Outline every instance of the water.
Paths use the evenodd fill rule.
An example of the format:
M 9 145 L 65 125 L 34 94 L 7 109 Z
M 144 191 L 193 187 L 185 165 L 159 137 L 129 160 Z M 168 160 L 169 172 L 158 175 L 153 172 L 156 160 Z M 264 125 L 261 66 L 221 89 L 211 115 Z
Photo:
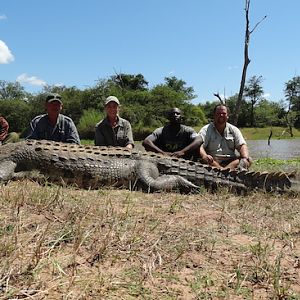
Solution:
M 254 159 L 262 158 L 285 159 L 291 159 L 300 157 L 300 139 L 286 139 L 282 140 L 270 140 L 270 147 L 267 140 L 247 140 L 248 148 L 249 148 L 250 156 Z
M 291 159 L 300 157 L 300 139 L 285 139 L 281 140 L 271 140 L 269 147 L 267 140 L 247 140 L 248 148 L 249 148 L 250 156 L 254 159 L 264 158 L 283 159 Z M 144 149 L 140 143 L 136 143 L 135 149 L 140 151 L 144 151 Z

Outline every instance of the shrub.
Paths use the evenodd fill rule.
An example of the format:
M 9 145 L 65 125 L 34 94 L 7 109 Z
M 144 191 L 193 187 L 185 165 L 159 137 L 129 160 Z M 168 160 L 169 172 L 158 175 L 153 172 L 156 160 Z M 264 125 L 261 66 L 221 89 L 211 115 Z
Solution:
M 82 115 L 79 121 L 77 128 L 81 139 L 94 139 L 95 131 L 95 125 L 103 118 L 103 114 L 94 109 L 87 109 L 89 110 L 84 110 Z

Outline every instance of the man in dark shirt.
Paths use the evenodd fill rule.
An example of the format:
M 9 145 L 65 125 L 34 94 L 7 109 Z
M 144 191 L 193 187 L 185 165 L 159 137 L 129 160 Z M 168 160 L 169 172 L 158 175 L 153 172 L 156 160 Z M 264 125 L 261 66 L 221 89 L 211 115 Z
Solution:
M 172 108 L 168 113 L 169 123 L 163 127 L 156 129 L 153 133 L 146 137 L 142 144 L 146 150 L 180 158 L 191 159 L 197 159 L 198 157 L 197 153 L 202 142 L 201 137 L 197 134 L 193 128 L 181 124 L 182 122 L 182 117 L 181 110 L 177 108 Z
M 46 97 L 46 101 L 45 105 L 47 112 L 47 114 L 40 115 L 36 117 L 31 121 L 30 126 L 30 132 L 26 139 L 33 139 L 40 140 L 42 139 L 55 141 L 60 142 L 80 144 L 80 140 L 77 129 L 72 119 L 60 113 L 63 107 L 63 103 L 60 94 L 51 93 Z

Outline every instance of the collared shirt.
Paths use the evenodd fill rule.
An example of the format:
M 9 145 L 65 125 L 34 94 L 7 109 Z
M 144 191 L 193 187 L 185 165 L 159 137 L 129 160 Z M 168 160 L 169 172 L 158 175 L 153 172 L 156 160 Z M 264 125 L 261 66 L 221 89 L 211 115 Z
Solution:
M 30 126 L 30 132 L 26 139 L 33 139 L 40 140 L 42 139 L 55 141 L 60 142 L 80 144 L 80 140 L 77 129 L 72 119 L 64 115 L 59 114 L 57 122 L 54 126 L 50 124 L 47 113 L 36 117 L 31 121 Z
M 125 147 L 129 144 L 135 145 L 134 144 L 132 130 L 131 125 L 128 121 L 122 118 L 118 117 L 118 122 L 115 128 L 112 128 L 109 121 L 107 117 L 98 123 L 97 122 L 95 129 L 95 146 L 118 146 Z
M 163 127 L 158 128 L 151 134 L 146 138 L 151 140 L 158 148 L 165 152 L 171 152 L 171 153 L 182 150 L 193 142 L 198 135 L 193 128 L 181 124 L 179 130 L 174 130 L 174 126 L 168 124 Z M 189 159 L 193 154 L 193 152 L 184 156 L 184 158 Z
M 208 124 L 201 128 L 199 133 L 203 139 L 203 146 L 208 154 L 213 156 L 224 155 L 228 155 L 232 157 L 236 156 L 235 151 L 237 149 L 242 145 L 247 143 L 246 142 L 240 130 L 235 126 L 227 122 L 225 127 L 223 136 L 219 133 L 215 126 L 213 122 Z

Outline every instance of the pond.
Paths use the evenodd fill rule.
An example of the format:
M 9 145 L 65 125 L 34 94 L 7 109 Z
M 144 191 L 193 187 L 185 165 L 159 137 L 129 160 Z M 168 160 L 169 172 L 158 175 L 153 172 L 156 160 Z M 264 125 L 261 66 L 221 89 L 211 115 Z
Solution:
M 300 139 L 283 139 L 281 140 L 271 140 L 269 146 L 267 140 L 247 140 L 247 142 L 250 154 L 253 159 L 263 158 L 284 159 L 291 159 L 300 157 Z

